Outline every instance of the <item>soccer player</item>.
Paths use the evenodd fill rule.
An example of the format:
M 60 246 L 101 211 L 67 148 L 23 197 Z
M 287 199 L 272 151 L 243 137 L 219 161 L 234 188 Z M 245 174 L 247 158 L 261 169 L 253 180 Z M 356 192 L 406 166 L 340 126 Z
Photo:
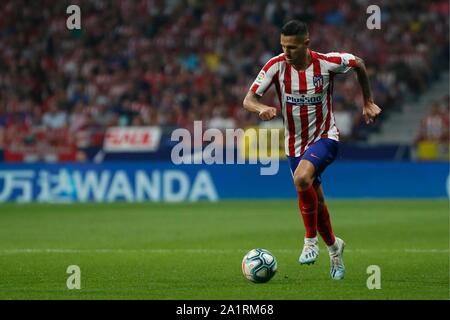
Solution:
M 299 260 L 300 264 L 313 264 L 319 255 L 318 232 L 328 248 L 331 264 L 331 279 L 339 280 L 344 278 L 345 270 L 343 259 L 344 241 L 334 235 L 321 184 L 321 173 L 335 160 L 338 150 L 339 132 L 334 119 L 332 100 L 333 80 L 334 74 L 345 73 L 351 69 L 355 70 L 362 90 L 364 102 L 362 109 L 363 116 L 367 124 L 372 123 L 382 110 L 374 102 L 364 61 L 360 58 L 348 53 L 330 53 L 324 54 L 313 51 L 309 48 L 310 40 L 307 26 L 302 21 L 294 20 L 288 22 L 282 27 L 280 41 L 283 53 L 270 59 L 263 68 L 252 85 L 243 102 L 244 107 L 247 111 L 258 113 L 262 120 L 270 120 L 276 117 L 277 109 L 259 102 L 261 97 L 274 83 L 280 102 L 285 128 L 285 149 L 290 165 L 295 186 L 298 194 L 299 206 L 305 229 L 304 245 Z

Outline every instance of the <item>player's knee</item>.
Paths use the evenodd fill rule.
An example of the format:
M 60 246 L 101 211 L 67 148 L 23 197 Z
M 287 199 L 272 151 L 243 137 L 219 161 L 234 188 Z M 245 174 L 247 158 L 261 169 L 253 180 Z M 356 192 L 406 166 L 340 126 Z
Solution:
M 307 189 L 312 186 L 313 180 L 309 175 L 300 173 L 294 176 L 294 183 L 296 187 L 299 191 L 302 191 Z

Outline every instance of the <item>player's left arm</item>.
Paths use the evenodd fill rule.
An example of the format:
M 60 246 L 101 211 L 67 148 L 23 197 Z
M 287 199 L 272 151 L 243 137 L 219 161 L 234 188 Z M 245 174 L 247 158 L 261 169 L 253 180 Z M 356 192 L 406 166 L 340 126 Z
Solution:
M 353 68 L 357 74 L 358 81 L 361 87 L 363 95 L 364 102 L 363 109 L 363 116 L 367 124 L 372 123 L 375 119 L 381 112 L 381 108 L 374 103 L 373 96 L 366 67 L 364 61 L 360 58 L 355 56 L 356 63 Z

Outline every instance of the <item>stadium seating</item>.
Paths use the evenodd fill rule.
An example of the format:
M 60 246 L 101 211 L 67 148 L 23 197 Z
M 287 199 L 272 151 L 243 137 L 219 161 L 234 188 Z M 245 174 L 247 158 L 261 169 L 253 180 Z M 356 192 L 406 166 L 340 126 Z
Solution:
M 287 19 L 300 18 L 309 24 L 313 49 L 321 52 L 346 51 L 362 57 L 369 68 L 376 101 L 383 109 L 384 118 L 407 97 L 419 96 L 439 76 L 440 70 L 448 68 L 448 4 L 444 1 L 408 3 L 404 0 L 383 5 L 382 30 L 367 30 L 365 22 L 367 18 L 364 1 L 303 2 L 289 1 L 160 1 L 116 1 L 108 2 L 83 0 L 78 2 L 82 10 L 82 29 L 71 31 L 65 27 L 66 17 L 64 3 L 50 1 L 28 2 L 24 9 L 20 1 L 4 0 L 0 9 L 0 132 L 0 144 L 10 145 L 9 137 L 14 136 L 14 143 L 24 150 L 38 148 L 38 142 L 43 140 L 44 147 L 50 145 L 63 149 L 101 147 L 106 128 L 113 126 L 134 126 L 151 125 L 165 128 L 188 127 L 193 120 L 203 120 L 211 126 L 245 127 L 258 125 L 259 118 L 242 110 L 243 97 L 262 66 L 270 57 L 279 53 L 279 28 Z M 361 93 L 354 76 L 339 76 L 336 82 L 334 97 L 338 109 L 336 113 L 343 127 L 345 141 L 365 141 L 374 128 L 367 130 L 360 120 Z M 278 104 L 273 91 L 264 98 L 270 103 Z M 78 153 L 69 151 L 70 159 L 86 159 Z M 17 160 L 26 158 L 26 152 L 20 156 L 10 158 Z M 59 136 L 53 142 L 48 136 Z M 15 135 L 19 127 L 21 134 Z

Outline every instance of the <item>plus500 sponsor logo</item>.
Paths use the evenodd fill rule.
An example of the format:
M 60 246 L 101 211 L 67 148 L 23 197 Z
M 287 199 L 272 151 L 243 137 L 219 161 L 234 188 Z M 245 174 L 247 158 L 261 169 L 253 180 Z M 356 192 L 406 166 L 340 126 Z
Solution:
M 295 105 L 313 105 L 318 104 L 322 102 L 322 96 L 320 95 L 314 94 L 316 95 L 295 95 L 297 96 L 290 95 L 286 95 L 286 103 L 289 103 Z

